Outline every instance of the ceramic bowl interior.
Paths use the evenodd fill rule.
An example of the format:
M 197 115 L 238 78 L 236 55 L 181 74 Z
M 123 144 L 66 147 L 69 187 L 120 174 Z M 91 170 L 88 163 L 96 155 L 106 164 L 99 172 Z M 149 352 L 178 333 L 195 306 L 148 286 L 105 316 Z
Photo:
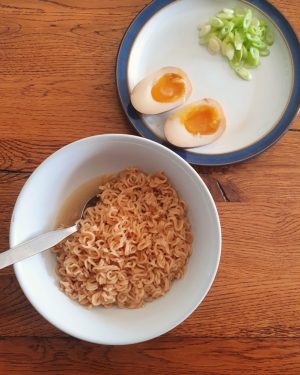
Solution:
M 161 335 L 176 326 L 189 316 L 204 298 L 214 279 L 220 258 L 221 236 L 219 220 L 216 208 L 210 193 L 201 179 L 189 164 L 168 149 L 154 142 L 139 137 L 126 135 L 101 135 L 80 140 L 57 151 L 40 165 L 25 184 L 18 198 L 13 214 L 10 233 L 10 244 L 14 246 L 38 234 L 54 229 L 57 216 L 63 202 L 81 185 L 97 176 L 116 172 L 130 166 L 136 166 L 147 172 L 163 170 L 188 206 L 188 211 L 194 237 L 193 250 L 185 277 L 174 283 L 170 291 L 164 296 L 148 304 L 143 308 L 134 310 L 113 308 L 109 309 L 100 308 L 88 309 L 71 300 L 58 289 L 58 278 L 55 272 L 56 259 L 50 250 L 17 263 L 14 268 L 21 287 L 33 306 L 50 322 L 63 331 L 78 338 L 95 343 L 114 344 L 126 344 L 139 342 Z

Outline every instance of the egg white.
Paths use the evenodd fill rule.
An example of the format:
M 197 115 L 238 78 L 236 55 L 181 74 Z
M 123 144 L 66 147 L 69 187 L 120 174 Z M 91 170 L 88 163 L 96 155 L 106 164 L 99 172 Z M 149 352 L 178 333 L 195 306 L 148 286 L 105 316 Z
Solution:
M 206 145 L 213 142 L 220 137 L 223 133 L 226 127 L 226 120 L 224 112 L 220 104 L 216 100 L 206 98 L 187 105 L 172 113 L 167 119 L 164 126 L 164 132 L 167 140 L 172 144 L 178 147 L 187 148 L 197 147 Z M 219 121 L 218 128 L 215 133 L 207 135 L 199 134 L 195 135 L 189 132 L 181 121 L 180 116 L 188 107 L 193 106 L 197 106 L 199 105 L 208 105 L 213 107 L 217 110 Z
M 132 91 L 131 96 L 131 102 L 134 108 L 139 112 L 145 114 L 152 115 L 161 113 L 166 112 L 175 108 L 181 105 L 188 99 L 191 94 L 192 90 L 192 85 L 186 73 L 182 70 L 176 67 L 164 67 L 149 75 L 142 80 L 136 85 Z M 183 79 L 185 87 L 184 94 L 177 100 L 173 102 L 163 103 L 157 101 L 153 99 L 151 91 L 156 82 L 164 75 L 170 73 L 179 75 Z

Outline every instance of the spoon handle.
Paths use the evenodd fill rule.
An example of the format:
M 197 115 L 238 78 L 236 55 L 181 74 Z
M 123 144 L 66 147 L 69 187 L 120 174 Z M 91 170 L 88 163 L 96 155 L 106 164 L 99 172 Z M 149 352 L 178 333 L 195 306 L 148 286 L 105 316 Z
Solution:
M 28 241 L 14 247 L 4 252 L 0 253 L 0 269 L 4 268 L 19 261 L 37 254 L 52 247 L 60 242 L 64 239 L 78 230 L 78 226 L 74 224 L 74 226 L 66 228 L 48 232 L 40 235 Z

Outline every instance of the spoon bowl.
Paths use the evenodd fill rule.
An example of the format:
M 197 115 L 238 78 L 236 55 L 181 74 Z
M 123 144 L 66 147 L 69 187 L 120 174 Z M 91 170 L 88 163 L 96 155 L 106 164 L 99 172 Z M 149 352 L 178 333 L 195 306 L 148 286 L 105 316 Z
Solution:
M 46 250 L 56 245 L 62 241 L 66 238 L 80 229 L 80 225 L 79 221 L 81 218 L 82 219 L 87 208 L 94 206 L 99 200 L 99 196 L 96 195 L 89 199 L 84 205 L 79 219 L 75 224 L 75 225 L 65 228 L 63 228 L 48 232 L 37 236 L 28 241 L 22 243 L 0 254 L 0 269 L 4 268 L 22 260 L 37 254 Z

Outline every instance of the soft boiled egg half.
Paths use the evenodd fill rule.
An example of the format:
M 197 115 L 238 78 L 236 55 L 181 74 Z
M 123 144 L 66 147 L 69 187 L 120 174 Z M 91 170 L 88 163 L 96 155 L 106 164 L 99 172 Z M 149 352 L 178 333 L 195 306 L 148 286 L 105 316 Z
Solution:
M 141 113 L 152 115 L 162 113 L 168 111 L 177 107 L 185 102 L 192 92 L 192 85 L 186 73 L 182 70 L 176 67 L 164 67 L 146 77 L 135 86 L 131 94 L 131 101 L 134 108 Z
M 184 106 L 172 113 L 166 120 L 164 128 L 164 132 L 167 139 L 170 143 L 178 147 L 182 147 L 186 148 L 202 146 L 206 145 L 214 141 L 221 136 L 225 129 L 226 125 L 226 119 L 221 105 L 215 100 L 206 98 Z

